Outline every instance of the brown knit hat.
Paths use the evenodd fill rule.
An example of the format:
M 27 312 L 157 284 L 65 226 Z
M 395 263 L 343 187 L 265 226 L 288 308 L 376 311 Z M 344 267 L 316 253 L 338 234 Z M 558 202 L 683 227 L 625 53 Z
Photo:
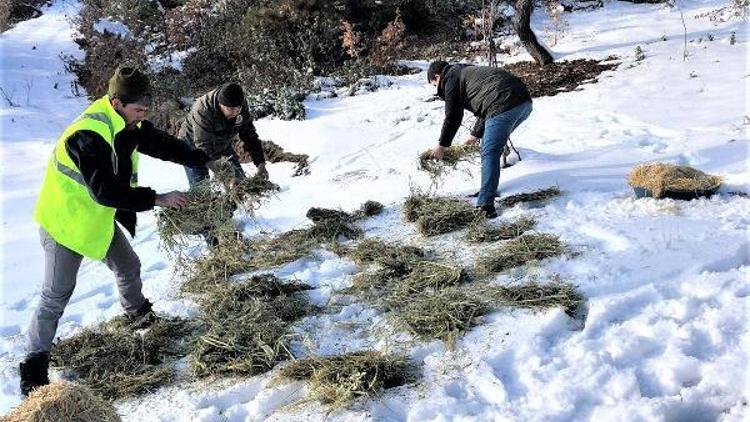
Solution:
M 150 105 L 151 99 L 151 89 L 149 79 L 143 72 L 136 68 L 131 66 L 120 66 L 115 71 L 109 81 L 108 94 L 111 98 L 119 98 L 125 105 L 131 103 L 137 103 L 146 106 Z

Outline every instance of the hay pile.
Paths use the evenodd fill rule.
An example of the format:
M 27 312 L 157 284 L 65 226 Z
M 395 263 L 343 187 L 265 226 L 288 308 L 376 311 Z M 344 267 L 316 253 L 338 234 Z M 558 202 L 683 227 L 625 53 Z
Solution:
M 207 254 L 200 257 L 183 267 L 186 280 L 181 287 L 181 291 L 187 293 L 203 293 L 216 286 L 229 280 L 232 276 L 257 269 L 256 263 L 250 258 L 253 250 L 253 244 L 240 236 L 226 235 L 221 237 L 217 246 L 210 248 Z
M 276 184 L 267 179 L 255 176 L 256 177 L 244 178 L 230 191 L 230 196 L 236 204 L 241 204 L 247 212 L 252 212 L 258 208 L 266 199 L 276 192 L 280 191 L 280 187 Z
M 132 396 L 150 392 L 172 380 L 175 374 L 173 368 L 166 364 L 176 358 L 184 356 L 187 350 L 187 339 L 192 335 L 194 328 L 188 321 L 180 319 L 161 319 L 143 333 L 133 332 L 128 325 L 127 319 L 121 316 L 96 328 L 87 329 L 70 338 L 63 340 L 52 348 L 52 364 L 72 370 L 78 379 L 106 398 L 113 399 Z
M 386 389 L 400 386 L 415 381 L 416 377 L 416 369 L 405 356 L 398 356 L 368 351 L 328 357 L 316 357 L 292 362 L 281 369 L 280 376 L 297 380 L 309 380 L 311 390 L 314 396 L 323 402 L 335 408 L 342 407 L 358 397 L 368 397 L 376 395 Z
M 79 384 L 63 381 L 36 388 L 23 403 L 16 408 L 8 415 L 1 419 L 6 422 L 74 422 L 117 422 L 121 420 L 112 404 L 97 396 L 88 388 Z
M 278 363 L 291 357 L 289 346 L 291 332 L 290 327 L 293 322 L 315 310 L 305 298 L 297 293 L 309 289 L 307 285 L 296 283 L 282 283 L 272 275 L 256 277 L 245 283 L 230 283 L 211 290 L 199 301 L 201 313 L 199 320 L 203 332 L 192 344 L 189 357 L 190 368 L 195 375 L 201 377 L 225 374 L 243 374 L 252 375 L 268 371 Z
M 297 164 L 294 171 L 293 176 L 309 175 L 310 171 L 309 156 L 305 154 L 296 154 L 287 152 L 279 145 L 271 141 L 267 141 L 263 140 L 262 144 L 266 160 L 271 163 L 286 162 L 292 162 Z
M 520 236 L 525 232 L 534 228 L 537 222 L 531 217 L 521 217 L 514 221 L 501 224 L 500 226 L 493 226 L 488 224 L 482 219 L 475 220 L 469 228 L 466 239 L 470 242 L 493 242 L 501 240 L 509 240 Z
M 557 236 L 546 234 L 525 234 L 517 238 L 511 240 L 500 246 L 489 251 L 485 254 L 477 257 L 475 265 L 478 273 L 485 274 L 499 272 L 547 258 L 555 256 L 562 255 L 566 250 L 564 245 Z
M 425 151 L 419 155 L 419 169 L 428 172 L 434 181 L 442 177 L 444 173 L 450 169 L 454 169 L 462 162 L 475 162 L 479 157 L 480 145 L 458 145 L 446 148 L 442 159 L 437 161 L 432 154 L 432 150 Z
M 345 292 L 361 296 L 391 316 L 395 324 L 423 340 L 441 340 L 452 346 L 460 334 L 478 323 L 483 315 L 501 307 L 508 306 L 531 308 L 561 306 L 568 311 L 576 308 L 583 299 L 573 286 L 558 281 L 548 284 L 532 283 L 506 287 L 488 287 L 473 281 L 473 275 L 458 265 L 430 260 L 421 249 L 408 246 L 401 246 L 373 239 L 361 240 L 347 255 L 366 269 L 352 278 L 352 287 Z M 548 235 L 522 235 L 477 261 L 484 274 L 562 253 L 565 249 L 557 237 Z M 516 223 L 531 224 L 523 220 Z
M 431 196 L 414 190 L 404 203 L 403 210 L 405 219 L 410 222 L 416 222 L 419 232 L 426 236 L 433 236 L 447 233 L 464 228 L 481 217 L 482 212 L 467 202 L 460 199 L 451 197 Z
M 457 338 L 461 333 L 476 325 L 481 317 L 492 309 L 487 301 L 467 290 L 457 287 L 449 287 L 413 297 L 394 312 L 398 323 L 420 338 L 426 340 L 440 339 L 450 346 L 454 345 Z
M 709 191 L 717 188 L 722 181 L 721 177 L 707 174 L 701 171 L 688 166 L 679 166 L 662 163 L 637 165 L 629 174 L 628 182 L 631 186 L 642 188 L 649 190 L 655 198 L 660 198 L 664 196 L 666 192 L 694 192 Z
M 216 189 L 216 182 L 209 180 L 204 180 L 187 192 L 190 201 L 188 205 L 182 209 L 162 208 L 157 212 L 157 229 L 163 245 L 166 250 L 173 253 L 179 253 L 180 249 L 187 245 L 187 236 L 196 235 L 218 235 L 222 232 L 234 230 L 231 220 L 234 211 L 236 207 L 230 196 Z
M 584 298 L 572 284 L 556 279 L 549 283 L 532 282 L 509 286 L 490 286 L 482 290 L 481 295 L 494 301 L 498 306 L 515 307 L 534 309 L 557 307 L 561 307 L 569 316 L 573 316 L 583 302 Z
M 526 202 L 543 201 L 551 199 L 558 196 L 562 193 L 557 186 L 526 193 L 515 194 L 502 198 L 498 199 L 501 206 L 505 208 L 509 208 L 514 206 L 517 204 Z

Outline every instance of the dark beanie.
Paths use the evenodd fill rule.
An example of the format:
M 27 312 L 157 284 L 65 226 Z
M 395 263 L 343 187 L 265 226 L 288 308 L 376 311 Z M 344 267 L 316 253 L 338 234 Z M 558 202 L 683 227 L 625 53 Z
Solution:
M 149 105 L 151 100 L 151 92 L 149 79 L 143 72 L 136 68 L 128 66 L 122 66 L 117 68 L 109 81 L 108 94 L 111 98 L 119 98 L 124 104 L 137 103 L 145 105 Z
M 222 86 L 218 94 L 218 99 L 219 103 L 225 106 L 230 107 L 238 107 L 243 105 L 244 95 L 243 90 L 238 84 L 234 83 L 229 83 Z

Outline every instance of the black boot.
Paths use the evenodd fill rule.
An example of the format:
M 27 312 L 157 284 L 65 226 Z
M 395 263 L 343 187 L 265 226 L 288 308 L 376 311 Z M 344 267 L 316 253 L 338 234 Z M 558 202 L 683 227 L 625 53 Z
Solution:
M 152 305 L 150 301 L 146 300 L 146 302 L 133 314 L 128 314 L 127 317 L 130 322 L 130 327 L 134 330 L 138 330 L 147 328 L 157 322 L 160 318 L 156 315 L 152 309 Z
M 29 354 L 19 365 L 20 375 L 20 388 L 23 396 L 28 396 L 31 391 L 35 388 L 49 384 L 48 372 L 50 356 L 48 352 Z
M 486 204 L 481 206 L 477 206 L 477 208 L 481 210 L 484 214 L 487 219 L 493 219 L 497 217 L 498 217 L 494 204 Z

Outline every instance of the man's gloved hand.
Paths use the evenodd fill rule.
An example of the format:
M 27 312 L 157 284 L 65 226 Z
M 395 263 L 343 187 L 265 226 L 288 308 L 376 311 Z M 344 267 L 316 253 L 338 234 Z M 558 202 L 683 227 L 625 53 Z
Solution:
M 265 163 L 261 163 L 256 166 L 257 171 L 255 176 L 264 180 L 268 180 L 269 178 L 269 174 L 266 168 L 266 164 Z

